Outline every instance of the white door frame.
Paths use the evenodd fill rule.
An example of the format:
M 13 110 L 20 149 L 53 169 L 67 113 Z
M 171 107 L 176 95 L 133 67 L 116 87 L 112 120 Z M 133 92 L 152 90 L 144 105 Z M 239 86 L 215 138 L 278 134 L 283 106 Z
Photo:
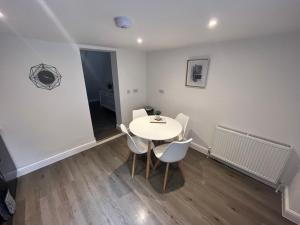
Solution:
M 120 125 L 122 120 L 121 115 L 121 107 L 120 100 L 119 83 L 118 75 L 117 62 L 117 49 L 115 48 L 104 47 L 91 45 L 77 44 L 79 51 L 82 50 L 98 51 L 103 52 L 109 52 L 111 57 L 112 76 L 113 80 L 114 97 L 115 103 L 115 109 L 117 126 L 119 126 Z

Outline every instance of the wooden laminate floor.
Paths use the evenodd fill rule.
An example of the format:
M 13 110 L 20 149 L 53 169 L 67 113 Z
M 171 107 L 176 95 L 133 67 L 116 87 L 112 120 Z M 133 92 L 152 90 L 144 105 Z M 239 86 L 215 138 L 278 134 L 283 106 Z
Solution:
M 180 165 L 171 167 L 167 193 L 161 193 L 163 178 L 164 163 L 153 173 L 147 183 L 145 179 L 145 158 L 139 157 L 137 161 L 137 175 L 132 179 L 130 175 L 131 160 L 127 160 L 129 153 L 125 137 L 121 137 L 105 144 L 96 147 L 27 175 L 20 178 L 17 193 L 17 210 L 14 220 L 14 225 L 63 225 L 76 224 L 80 225 L 91 224 L 95 225 L 110 224 L 126 224 L 130 225 L 139 224 L 149 225 L 154 224 L 189 224 L 206 225 L 211 224 L 222 225 L 253 225 L 257 224 L 266 225 L 293 224 L 281 216 L 281 205 L 280 194 L 276 194 L 274 190 L 250 178 L 220 164 L 191 149 L 189 150 L 186 158 Z

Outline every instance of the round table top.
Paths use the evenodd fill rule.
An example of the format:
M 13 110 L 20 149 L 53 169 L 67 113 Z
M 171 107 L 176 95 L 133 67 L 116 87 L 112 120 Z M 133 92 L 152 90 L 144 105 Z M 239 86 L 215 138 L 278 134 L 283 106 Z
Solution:
M 141 117 L 133 120 L 129 125 L 129 128 L 131 132 L 135 135 L 144 139 L 151 140 L 166 140 L 174 138 L 178 136 L 182 131 L 182 127 L 180 123 L 174 119 L 168 117 L 162 116 L 161 117 L 165 119 L 166 123 L 152 123 L 149 121 L 155 117 L 153 116 L 144 116 L 146 117 Z

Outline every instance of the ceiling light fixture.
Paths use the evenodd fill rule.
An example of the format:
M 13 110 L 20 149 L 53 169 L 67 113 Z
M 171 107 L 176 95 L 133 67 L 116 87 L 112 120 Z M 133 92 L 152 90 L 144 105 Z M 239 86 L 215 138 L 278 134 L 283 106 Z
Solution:
M 4 18 L 5 17 L 3 13 L 0 11 L 0 18 Z
M 213 18 L 211 19 L 210 19 L 208 24 L 208 28 L 211 29 L 215 28 L 218 24 L 218 19 L 217 18 Z
M 141 38 L 137 38 L 137 42 L 138 44 L 142 44 L 143 43 L 143 39 Z
M 119 17 L 115 17 L 114 20 L 116 26 L 120 28 L 125 29 L 130 28 L 132 26 L 132 22 L 130 18 L 125 16 L 117 16 Z

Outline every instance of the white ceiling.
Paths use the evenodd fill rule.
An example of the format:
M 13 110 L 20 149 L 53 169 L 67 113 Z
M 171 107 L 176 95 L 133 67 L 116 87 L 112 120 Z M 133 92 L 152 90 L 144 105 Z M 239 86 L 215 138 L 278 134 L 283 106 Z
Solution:
M 78 43 L 114 47 L 132 47 L 150 50 L 179 47 L 204 42 L 210 42 L 252 37 L 270 34 L 300 30 L 300 0 L 126 0 L 0 0 L 0 9 L 6 16 L 5 20 L 0 21 L 0 32 L 12 32 L 22 36 L 54 41 L 74 41 Z M 113 17 L 120 15 L 129 16 L 133 21 L 133 27 L 125 31 L 115 27 Z M 220 26 L 213 30 L 207 30 L 207 23 L 211 17 L 218 17 Z M 142 37 L 144 42 L 140 47 L 136 42 L 136 37 Z

